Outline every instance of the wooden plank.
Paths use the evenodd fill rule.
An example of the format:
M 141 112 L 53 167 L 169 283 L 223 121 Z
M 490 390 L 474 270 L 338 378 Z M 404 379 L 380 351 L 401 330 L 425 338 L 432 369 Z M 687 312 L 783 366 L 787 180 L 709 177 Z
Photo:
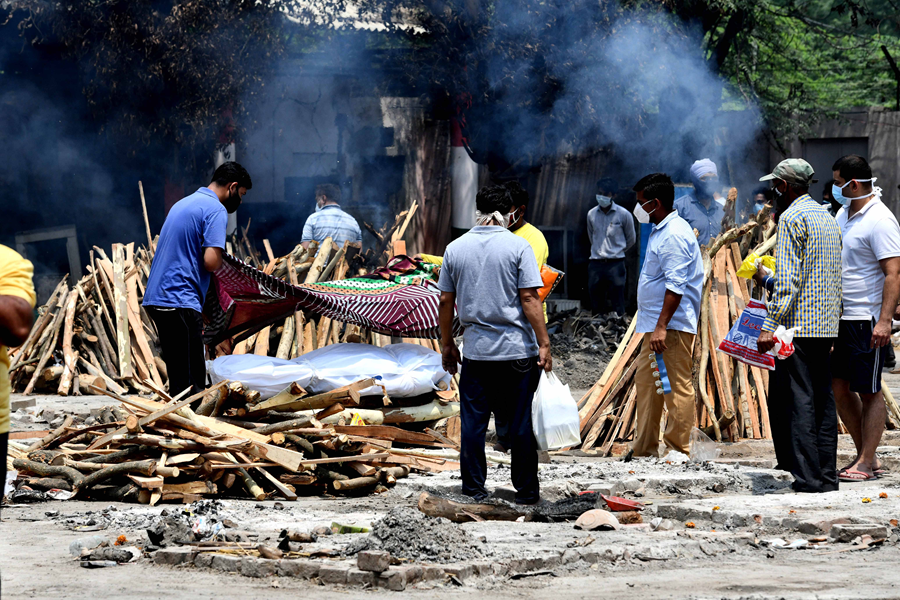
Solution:
M 595 400 L 599 396 L 613 374 L 621 357 L 625 352 L 631 341 L 636 325 L 636 315 L 633 315 L 631 322 L 617 349 L 600 378 L 586 395 L 578 403 L 581 418 L 584 419 L 584 415 L 592 411 L 589 410 L 582 414 L 581 410 Z
M 136 284 L 136 278 L 132 277 L 127 279 L 127 296 L 128 320 L 146 370 L 154 382 L 162 388 L 163 382 L 155 363 L 155 358 L 149 346 L 140 315 L 140 307 L 138 303 Z M 133 249 L 133 242 L 125 247 L 126 252 L 125 267 L 134 270 Z M 173 390 L 174 394 L 182 390 Z
M 113 244 L 113 276 L 114 310 L 116 317 L 116 332 L 117 338 L 120 378 L 127 378 L 133 376 L 133 372 L 131 356 L 130 339 L 128 331 L 128 319 L 127 290 L 124 278 L 124 266 L 125 254 L 124 247 L 120 244 Z
M 292 501 L 296 501 L 298 497 L 294 490 L 287 486 L 272 475 L 261 466 L 252 466 L 252 469 L 261 475 L 271 483 L 285 499 Z M 248 458 L 242 453 L 236 453 L 237 456 L 246 462 L 250 462 Z
M 643 340 L 643 335 L 633 335 L 627 345 L 621 344 L 613 358 L 615 364 L 601 391 L 594 400 L 587 402 L 579 412 L 581 422 L 582 438 L 586 432 L 585 431 L 589 418 L 606 396 L 608 392 L 615 384 L 625 369 L 627 361 L 621 360 L 623 356 L 630 357 L 636 353 Z M 633 320 L 632 325 L 636 322 Z
M 140 487 L 146 489 L 162 489 L 164 482 L 164 478 L 161 476 L 154 476 L 150 477 L 134 475 L 130 473 L 126 476 Z
M 270 332 L 271 326 L 267 326 L 258 333 L 253 353 L 260 356 L 268 356 L 269 348 Z
M 738 242 L 733 242 L 730 246 L 730 255 L 729 257 L 735 274 L 734 277 L 738 282 L 735 289 L 739 292 L 741 298 L 745 306 L 749 301 L 750 296 L 749 291 L 749 280 L 745 279 L 741 277 L 737 277 L 736 272 L 742 263 L 743 259 Z
M 732 391 L 733 374 L 729 357 L 717 351 L 719 345 L 730 328 L 727 294 L 727 288 L 725 282 L 725 276 L 726 252 L 720 252 L 714 258 L 714 268 L 711 289 L 711 312 L 710 318 L 712 333 L 710 348 L 716 363 L 721 371 L 719 392 L 725 408 L 733 411 L 742 423 L 741 407 L 736 406 Z M 737 439 L 741 432 L 736 422 L 731 425 L 733 439 Z
M 360 401 L 359 392 L 375 385 L 375 379 L 368 378 L 325 393 L 312 396 L 306 396 L 306 392 L 295 383 L 273 397 L 254 406 L 253 414 L 277 409 L 281 411 L 314 410 L 325 408 L 339 402 L 345 406 L 358 406 Z
M 77 289 L 80 283 L 69 294 L 66 300 L 65 307 L 60 309 L 65 311 L 63 330 L 63 334 L 62 347 L 64 355 L 64 369 L 59 382 L 57 393 L 63 396 L 67 396 L 71 387 L 75 372 L 77 353 L 73 350 L 72 346 L 75 312 L 78 296 Z
M 409 431 L 395 427 L 380 425 L 373 425 L 369 426 L 334 426 L 335 433 L 346 434 L 377 439 L 382 439 L 409 444 L 433 446 L 449 447 L 432 436 L 427 434 Z

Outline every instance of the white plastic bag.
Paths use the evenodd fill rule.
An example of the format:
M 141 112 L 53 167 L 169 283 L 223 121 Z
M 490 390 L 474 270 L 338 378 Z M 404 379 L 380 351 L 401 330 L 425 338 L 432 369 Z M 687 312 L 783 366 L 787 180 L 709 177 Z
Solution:
M 533 430 L 539 449 L 544 451 L 579 445 L 581 441 L 580 434 L 580 422 L 577 404 L 569 390 L 569 386 L 563 384 L 554 373 L 543 372 L 532 404 L 532 422 Z
M 794 352 L 794 346 L 792 342 L 793 338 L 802 328 L 798 326 L 787 330 L 783 326 L 779 326 L 774 333 L 775 345 L 772 351 L 778 358 L 783 360 L 791 356 Z

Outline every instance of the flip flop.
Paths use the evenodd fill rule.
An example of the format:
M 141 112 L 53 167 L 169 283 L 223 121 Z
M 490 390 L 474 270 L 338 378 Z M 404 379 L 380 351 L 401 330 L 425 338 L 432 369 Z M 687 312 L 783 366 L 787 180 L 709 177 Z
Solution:
M 857 482 L 878 479 L 878 475 L 869 475 L 861 471 L 849 469 L 845 469 L 839 473 L 839 480 L 846 482 Z
M 884 468 L 880 468 L 882 469 L 877 469 L 873 470 L 873 473 L 877 476 L 881 476 L 886 474 L 888 469 Z

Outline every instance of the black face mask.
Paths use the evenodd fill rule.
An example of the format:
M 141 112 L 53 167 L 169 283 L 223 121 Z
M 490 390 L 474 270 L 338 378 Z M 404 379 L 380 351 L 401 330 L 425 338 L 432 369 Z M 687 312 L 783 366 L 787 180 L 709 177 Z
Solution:
M 224 200 L 223 204 L 229 214 L 233 214 L 238 208 L 242 201 L 242 200 L 239 190 L 233 194 L 229 194 L 229 196 Z

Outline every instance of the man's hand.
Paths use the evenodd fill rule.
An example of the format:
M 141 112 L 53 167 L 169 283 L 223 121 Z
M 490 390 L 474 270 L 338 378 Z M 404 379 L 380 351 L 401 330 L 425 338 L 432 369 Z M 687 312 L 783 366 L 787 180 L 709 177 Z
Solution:
M 650 339 L 650 347 L 653 352 L 658 353 L 663 353 L 667 348 L 665 341 L 666 340 L 667 332 L 666 328 L 659 325 L 657 325 Z
M 898 320 L 900 320 L 900 305 L 899 305 L 894 309 L 893 319 Z
M 455 343 L 444 346 L 442 352 L 442 365 L 445 371 L 454 376 L 458 371 L 458 366 L 462 360 L 458 349 Z
M 759 352 L 764 353 L 768 352 L 774 348 L 775 344 L 774 333 L 766 331 L 762 331 L 757 341 L 757 348 Z
M 545 346 L 541 346 L 539 349 L 539 353 L 538 366 L 542 367 L 546 373 L 552 371 L 552 359 L 550 347 L 549 345 Z
M 874 327 L 870 345 L 870 348 L 883 347 L 891 343 L 891 322 L 878 321 Z
M 752 277 L 755 283 L 760 287 L 765 288 L 765 283 L 767 276 L 763 272 L 761 268 L 754 273 Z

